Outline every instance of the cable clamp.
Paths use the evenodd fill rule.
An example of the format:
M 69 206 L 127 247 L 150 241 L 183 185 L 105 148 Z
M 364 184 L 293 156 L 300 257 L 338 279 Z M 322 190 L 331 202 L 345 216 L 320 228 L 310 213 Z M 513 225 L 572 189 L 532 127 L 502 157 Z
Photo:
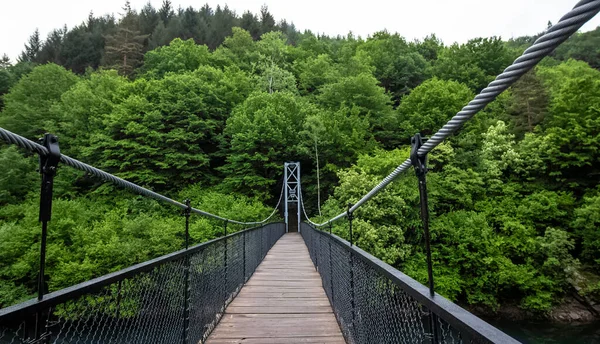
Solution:
M 56 175 L 61 156 L 60 150 L 57 136 L 47 133 L 40 140 L 41 144 L 48 150 L 48 154 L 44 156 L 41 154 L 39 159 L 40 165 L 40 171 L 42 178 L 42 182 L 40 196 L 40 200 L 39 221 L 50 221 L 51 217 L 53 186 L 54 175 Z
M 186 199 L 184 202 L 184 203 L 186 206 L 186 207 L 183 212 L 183 214 L 184 216 L 189 218 L 191 213 L 191 201 L 190 199 Z
M 354 218 L 353 212 L 349 209 L 351 209 L 353 205 L 354 204 L 348 203 L 347 210 L 347 216 L 350 221 L 352 221 Z
M 426 142 L 426 138 L 421 137 L 420 133 L 416 133 L 411 139 L 411 151 L 410 156 L 411 164 L 414 166 L 416 175 L 419 177 L 423 176 L 428 172 L 427 163 L 426 165 L 427 156 L 419 156 L 418 151 L 421 147 Z

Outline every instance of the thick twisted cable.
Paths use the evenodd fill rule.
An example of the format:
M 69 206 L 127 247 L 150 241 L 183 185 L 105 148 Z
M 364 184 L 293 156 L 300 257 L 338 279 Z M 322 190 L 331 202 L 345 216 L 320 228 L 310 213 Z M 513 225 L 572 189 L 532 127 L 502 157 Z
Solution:
M 268 217 L 261 221 L 260 222 L 260 223 L 264 223 L 266 222 L 275 215 L 281 202 L 283 195 L 284 191 L 285 183 L 282 183 L 282 187 L 279 198 L 277 204 L 272 212 Z
M 319 225 L 315 223 L 316 222 L 311 221 L 306 212 L 305 207 L 303 201 L 303 195 L 301 191 L 300 194 L 300 201 L 304 216 L 305 216 L 307 222 L 312 225 L 315 226 Z
M 419 149 L 418 154 L 422 157 L 459 129 L 478 112 L 495 99 L 501 93 L 513 84 L 524 74 L 530 70 L 545 57 L 600 11 L 600 0 L 582 0 L 576 4 L 574 8 L 565 15 L 543 35 L 536 40 L 533 45 L 524 51 L 522 55 L 518 58 L 498 76 L 458 113 L 439 130 Z M 412 166 L 410 159 L 407 159 L 349 209 L 351 213 L 377 194 L 403 172 Z M 346 211 L 317 226 L 322 226 L 338 220 L 347 216 Z
M 187 209 L 186 205 L 182 203 L 128 181 L 72 158 L 62 154 L 60 161 L 64 164 L 79 170 L 83 171 L 101 179 L 110 182 L 139 194 L 173 205 L 182 209 Z M 49 155 L 47 148 L 37 143 L 0 127 L 0 138 L 10 144 L 13 144 L 43 156 Z M 254 222 L 243 222 L 229 219 L 192 207 L 191 211 L 197 214 L 219 220 L 242 225 L 254 225 L 261 224 L 267 221 L 270 217 L 262 221 Z

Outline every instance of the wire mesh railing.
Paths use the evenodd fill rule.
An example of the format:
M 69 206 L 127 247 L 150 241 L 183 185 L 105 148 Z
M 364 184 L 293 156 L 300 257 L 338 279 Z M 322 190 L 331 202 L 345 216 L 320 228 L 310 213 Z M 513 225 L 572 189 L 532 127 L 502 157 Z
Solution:
M 519 342 L 438 294 L 431 296 L 427 287 L 423 285 L 350 243 L 330 233 L 319 230 L 306 223 L 301 223 L 301 233 L 308 248 L 310 256 L 322 279 L 323 286 L 331 304 L 346 341 L 351 344 L 374 343 L 499 343 L 508 344 Z
M 40 302 L 36 299 L 0 310 L 0 343 L 203 343 L 218 323 L 227 307 L 253 273 L 273 245 L 285 232 L 285 224 L 273 223 L 238 232 L 151 260 L 105 276 L 45 295 Z

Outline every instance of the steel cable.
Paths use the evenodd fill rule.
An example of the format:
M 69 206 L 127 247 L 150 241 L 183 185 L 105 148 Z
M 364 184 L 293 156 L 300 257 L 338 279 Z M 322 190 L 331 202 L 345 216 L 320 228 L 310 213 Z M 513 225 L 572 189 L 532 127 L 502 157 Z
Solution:
M 285 185 L 285 183 L 282 183 L 282 188 L 280 194 L 279 200 L 278 200 L 277 204 L 271 214 L 265 219 L 260 222 L 260 223 L 264 223 L 267 221 L 276 214 L 277 211 L 283 197 Z
M 173 205 L 182 209 L 187 209 L 186 205 L 170 198 L 128 181 L 118 177 L 75 159 L 65 155 L 61 155 L 60 161 L 64 164 L 87 173 L 94 176 L 122 187 L 144 196 L 149 197 Z M 0 128 L 0 138 L 10 144 L 13 144 L 44 157 L 48 155 L 48 151 L 46 147 L 3 128 Z M 269 220 L 274 214 L 278 206 L 277 205 L 272 214 L 262 221 L 250 222 L 245 222 L 229 219 L 195 208 L 191 208 L 191 212 L 218 220 L 241 225 L 255 225 L 262 224 Z
M 425 155 L 459 129 L 478 112 L 519 79 L 522 75 L 526 73 L 600 11 L 600 0 L 582 0 L 576 4 L 574 8 L 565 15 L 545 33 L 535 41 L 533 45 L 529 48 L 499 75 L 470 102 L 439 130 L 419 149 L 418 153 L 421 157 Z M 407 159 L 351 207 L 349 211 L 353 212 L 376 195 L 402 173 L 412 166 L 410 159 Z M 343 212 L 323 223 L 314 225 L 319 227 L 338 220 L 347 216 L 348 212 Z
M 302 209 L 304 215 L 306 219 L 306 221 L 312 225 L 318 225 L 312 221 L 311 221 L 306 212 L 305 207 L 303 201 L 303 195 L 301 191 L 300 193 L 300 202 Z

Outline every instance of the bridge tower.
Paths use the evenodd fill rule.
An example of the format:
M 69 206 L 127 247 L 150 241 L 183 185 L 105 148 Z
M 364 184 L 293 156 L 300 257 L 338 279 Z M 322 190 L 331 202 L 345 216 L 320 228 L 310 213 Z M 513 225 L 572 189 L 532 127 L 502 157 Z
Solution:
M 284 168 L 284 196 L 285 198 L 284 213 L 286 228 L 286 232 L 300 232 L 300 221 L 301 219 L 300 215 L 301 209 L 300 199 L 301 195 L 300 172 L 300 162 L 286 162 Z

